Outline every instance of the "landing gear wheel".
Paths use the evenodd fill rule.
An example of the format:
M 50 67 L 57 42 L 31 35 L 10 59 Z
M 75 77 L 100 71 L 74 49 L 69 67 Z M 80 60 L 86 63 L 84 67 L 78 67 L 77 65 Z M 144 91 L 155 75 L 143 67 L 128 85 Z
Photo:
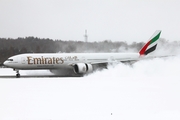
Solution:
M 20 76 L 19 72 L 17 75 L 16 73 L 16 78 L 19 78 Z
M 20 76 L 19 70 L 16 70 L 16 78 L 19 78 Z

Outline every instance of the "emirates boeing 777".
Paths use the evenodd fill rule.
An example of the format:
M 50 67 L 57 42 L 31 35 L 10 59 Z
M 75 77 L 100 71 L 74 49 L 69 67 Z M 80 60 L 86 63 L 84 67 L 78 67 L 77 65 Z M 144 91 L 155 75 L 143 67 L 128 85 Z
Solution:
M 5 66 L 12 68 L 16 71 L 16 78 L 20 77 L 19 69 L 20 70 L 31 70 L 44 69 L 48 69 L 51 71 L 73 71 L 73 74 L 80 75 L 80 76 L 89 73 L 93 72 L 95 69 L 101 66 L 106 65 L 109 63 L 127 62 L 136 61 L 143 57 L 144 56 L 152 52 L 156 49 L 157 45 L 161 32 L 162 31 L 158 30 L 157 29 L 150 39 L 142 48 L 138 53 L 33 53 L 21 54 L 13 56 L 7 59 L 4 63 Z

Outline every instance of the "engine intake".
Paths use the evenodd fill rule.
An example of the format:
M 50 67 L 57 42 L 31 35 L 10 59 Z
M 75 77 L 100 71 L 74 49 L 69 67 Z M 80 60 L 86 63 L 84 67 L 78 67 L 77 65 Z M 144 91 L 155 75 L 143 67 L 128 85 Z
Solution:
M 90 64 L 82 63 L 78 63 L 74 65 L 74 72 L 77 74 L 83 74 L 88 73 L 93 71 L 93 66 Z

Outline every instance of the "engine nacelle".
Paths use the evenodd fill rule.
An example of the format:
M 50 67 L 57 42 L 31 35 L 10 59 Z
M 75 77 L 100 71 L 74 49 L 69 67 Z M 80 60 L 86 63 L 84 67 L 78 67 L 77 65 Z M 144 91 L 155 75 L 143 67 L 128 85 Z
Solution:
M 74 65 L 74 72 L 77 74 L 83 74 L 88 73 L 93 71 L 93 66 L 90 64 L 82 63 L 78 63 Z

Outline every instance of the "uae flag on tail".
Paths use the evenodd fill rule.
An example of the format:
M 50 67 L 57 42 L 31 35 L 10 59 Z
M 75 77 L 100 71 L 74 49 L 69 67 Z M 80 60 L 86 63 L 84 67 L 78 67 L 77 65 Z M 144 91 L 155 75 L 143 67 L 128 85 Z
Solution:
M 143 47 L 139 52 L 140 55 L 146 55 L 152 52 L 156 49 L 157 45 L 157 43 L 159 39 L 161 32 L 160 30 L 157 30 L 152 36 L 150 39 Z

